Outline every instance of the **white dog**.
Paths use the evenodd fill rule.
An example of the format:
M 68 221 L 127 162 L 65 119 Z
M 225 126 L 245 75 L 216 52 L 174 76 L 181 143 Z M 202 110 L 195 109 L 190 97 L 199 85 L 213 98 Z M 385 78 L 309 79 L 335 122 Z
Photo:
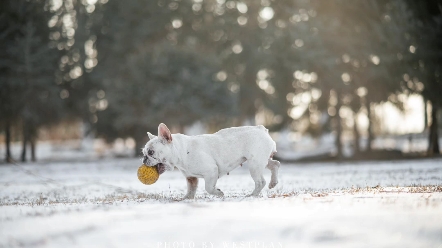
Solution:
M 277 176 L 280 163 L 272 158 L 276 151 L 276 145 L 268 133 L 268 130 L 263 126 L 256 126 L 236 127 L 223 129 L 213 134 L 207 134 L 195 136 L 188 136 L 181 134 L 171 134 L 169 130 L 165 124 L 161 123 L 158 128 L 158 137 L 151 134 L 147 133 L 150 139 L 143 149 L 144 156 L 143 161 L 146 165 L 157 166 L 160 174 L 167 170 L 173 170 L 175 166 L 182 172 L 187 179 L 188 190 L 185 198 L 192 199 L 194 198 L 198 183 L 198 178 L 204 178 L 205 182 L 205 188 L 208 193 L 221 197 L 224 195 L 222 191 L 216 188 L 216 184 L 217 180 L 245 162 L 247 162 L 250 173 L 255 183 L 255 190 L 249 195 L 254 196 L 258 196 L 266 183 L 263 174 L 264 168 L 268 168 L 271 172 L 271 180 L 268 188 L 273 188 L 278 182 Z

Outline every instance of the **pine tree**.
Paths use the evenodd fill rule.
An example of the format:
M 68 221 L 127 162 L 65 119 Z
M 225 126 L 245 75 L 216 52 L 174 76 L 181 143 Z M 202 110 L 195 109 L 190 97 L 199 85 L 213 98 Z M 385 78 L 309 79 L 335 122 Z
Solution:
M 407 1 L 409 7 L 403 10 L 405 13 L 411 13 L 413 18 L 409 20 L 404 20 L 402 23 L 406 32 L 404 37 L 408 42 L 407 51 L 405 59 L 409 64 L 410 71 L 404 72 L 404 86 L 409 90 L 420 94 L 431 103 L 432 108 L 431 115 L 431 122 L 429 130 L 428 145 L 428 155 L 440 154 L 439 135 L 439 113 L 442 103 L 442 81 L 441 77 L 442 65 L 442 47 L 440 41 L 442 38 L 442 5 L 439 1 L 431 0 L 429 1 Z
M 110 140 L 115 137 L 115 132 L 121 137 L 132 137 L 136 140 L 135 155 L 139 154 L 139 149 L 146 138 L 146 131 L 155 132 L 158 123 L 164 122 L 173 127 L 179 128 L 192 123 L 196 120 L 208 120 L 212 118 L 229 116 L 234 111 L 235 101 L 229 92 L 226 84 L 218 81 L 216 76 L 220 71 L 220 61 L 214 56 L 194 49 L 191 44 L 182 44 L 175 40 L 168 40 L 174 34 L 174 30 L 165 28 L 171 22 L 173 10 L 166 4 L 160 6 L 156 3 L 146 5 L 141 1 L 129 1 L 123 2 L 114 1 L 107 3 L 104 14 L 104 20 L 108 33 L 98 37 L 97 49 L 99 54 L 103 54 L 104 58 L 91 74 L 93 78 L 102 80 L 108 104 L 106 108 L 97 112 L 98 121 L 96 127 L 99 135 Z
M 59 89 L 54 80 L 58 51 L 49 47 L 49 29 L 47 25 L 48 20 L 48 16 L 44 9 L 45 1 L 8 1 L 5 5 L 4 19 L 9 27 L 3 40 L 5 46 L 2 67 L 6 75 L 2 81 L 5 85 L 1 87 L 3 92 L 5 104 L 4 110 L 6 114 L 7 118 L 5 119 L 7 124 L 13 122 L 21 124 L 22 130 L 23 148 L 21 157 L 22 161 L 26 161 L 26 149 L 28 142 L 31 144 L 31 150 L 32 160 L 35 160 L 35 144 L 38 133 L 38 128 L 44 125 L 48 125 L 55 122 L 60 112 Z

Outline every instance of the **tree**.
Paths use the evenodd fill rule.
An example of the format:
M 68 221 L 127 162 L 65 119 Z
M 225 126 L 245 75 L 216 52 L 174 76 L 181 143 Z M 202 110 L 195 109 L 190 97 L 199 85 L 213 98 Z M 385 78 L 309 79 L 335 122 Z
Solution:
M 319 110 L 333 114 L 336 134 L 336 145 L 339 157 L 342 152 L 340 139 L 342 130 L 341 106 L 351 108 L 354 117 L 361 109 L 365 105 L 371 125 L 371 104 L 390 101 L 389 95 L 396 94 L 402 90 L 397 69 L 394 68 L 400 64 L 396 56 L 398 49 L 394 49 L 398 42 L 394 38 L 398 30 L 397 26 L 391 25 L 383 19 L 387 12 L 388 4 L 381 1 L 320 1 L 313 1 L 312 6 L 316 17 L 310 23 L 318 37 L 313 39 L 307 39 L 305 43 L 311 49 L 308 56 L 302 57 L 308 61 L 306 68 L 310 71 L 316 72 L 318 76 L 316 85 L 324 93 L 318 101 Z M 359 136 L 356 119 L 353 118 L 353 130 L 355 138 L 355 144 L 359 144 Z M 369 136 L 369 147 L 374 136 L 370 125 L 368 130 Z M 395 105 L 401 108 L 400 102 Z M 330 90 L 334 94 L 327 94 Z M 310 87 L 315 87 L 313 83 Z M 354 146 L 358 149 L 358 145 Z
M 115 131 L 121 137 L 132 137 L 136 140 L 135 155 L 139 155 L 139 149 L 146 136 L 146 131 L 153 131 L 160 121 L 174 127 L 183 127 L 192 123 L 196 120 L 207 120 L 212 118 L 229 116 L 234 112 L 235 100 L 228 90 L 227 85 L 219 80 L 222 75 L 219 59 L 210 54 L 203 54 L 199 51 L 193 49 L 192 45 L 175 43 L 175 38 L 169 43 L 168 38 L 168 32 L 164 28 L 170 21 L 170 17 L 164 14 L 171 12 L 170 8 L 153 4 L 146 7 L 143 2 L 137 1 L 118 2 L 114 1 L 107 5 L 104 14 L 104 21 L 109 32 L 98 39 L 97 51 L 105 57 L 91 74 L 94 78 L 103 80 L 103 84 L 106 97 L 106 107 L 98 109 L 96 129 L 98 134 L 110 140 L 115 137 Z M 127 35 L 131 36 L 130 42 L 126 39 Z
M 5 45 L 2 67 L 6 75 L 3 81 L 4 85 L 2 95 L 6 96 L 4 100 L 6 104 L 4 106 L 6 128 L 12 122 L 21 122 L 22 130 L 23 148 L 21 157 L 22 161 L 26 161 L 26 149 L 28 141 L 31 145 L 31 159 L 35 161 L 35 143 L 38 128 L 44 125 L 48 125 L 56 121 L 60 112 L 60 99 L 58 95 L 59 89 L 54 80 L 55 72 L 57 68 L 56 64 L 58 52 L 48 46 L 49 40 L 48 14 L 44 10 L 45 1 L 9 1 L 3 5 L 6 11 L 2 14 L 8 26 L 4 33 L 5 35 L 3 41 Z M 11 154 L 7 154 L 8 160 Z
M 410 91 L 419 93 L 430 102 L 432 107 L 431 116 L 432 121 L 429 128 L 428 147 L 428 155 L 440 154 L 440 150 L 438 128 L 438 113 L 442 105 L 442 82 L 441 78 L 442 64 L 442 47 L 439 42 L 442 38 L 442 5 L 440 1 L 432 0 L 428 1 L 407 1 L 409 8 L 403 10 L 406 12 L 411 13 L 414 18 L 404 21 L 405 31 L 405 38 L 409 45 L 405 58 L 409 65 L 410 70 L 404 74 L 403 80 L 404 86 Z

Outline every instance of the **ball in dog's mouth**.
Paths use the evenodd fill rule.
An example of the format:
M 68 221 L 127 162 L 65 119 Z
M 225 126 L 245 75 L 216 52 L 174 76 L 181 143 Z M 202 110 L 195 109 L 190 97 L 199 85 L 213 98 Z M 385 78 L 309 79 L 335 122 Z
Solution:
M 137 172 L 137 176 L 140 182 L 144 183 L 142 184 L 150 185 L 155 183 L 158 179 L 160 174 L 157 166 L 148 166 L 144 164 L 139 167 Z

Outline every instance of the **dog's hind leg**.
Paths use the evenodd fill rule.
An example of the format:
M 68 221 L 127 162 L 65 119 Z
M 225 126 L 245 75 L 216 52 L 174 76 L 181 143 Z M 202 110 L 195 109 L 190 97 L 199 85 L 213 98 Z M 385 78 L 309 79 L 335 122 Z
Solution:
M 251 176 L 255 183 L 255 188 L 253 192 L 249 195 L 247 196 L 258 196 L 264 187 L 266 183 L 266 182 L 263 176 L 263 172 L 264 166 L 262 166 L 262 162 L 260 165 L 257 161 L 251 160 L 253 161 L 249 161 L 249 169 Z
M 198 184 L 198 178 L 194 177 L 187 177 L 187 186 L 188 188 L 187 193 L 184 197 L 184 199 L 194 199 Z
M 274 160 L 270 158 L 266 167 L 268 169 L 271 171 L 271 180 L 268 187 L 271 189 L 275 187 L 277 185 L 278 181 L 278 171 L 280 166 L 280 162 L 276 160 Z

